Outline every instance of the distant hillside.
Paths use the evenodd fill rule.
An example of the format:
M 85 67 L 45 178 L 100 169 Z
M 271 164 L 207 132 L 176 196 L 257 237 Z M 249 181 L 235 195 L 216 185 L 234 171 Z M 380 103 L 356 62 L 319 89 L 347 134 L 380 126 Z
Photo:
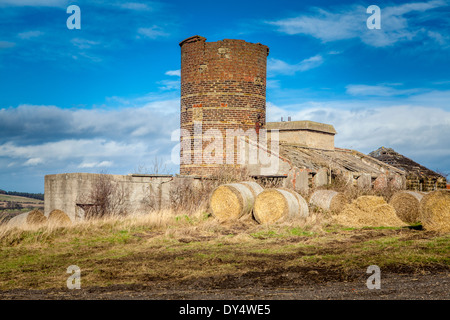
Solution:
M 40 193 L 30 193 L 11 191 L 7 191 L 0 189 L 0 194 L 16 196 L 41 200 L 43 201 L 44 199 L 44 194 Z

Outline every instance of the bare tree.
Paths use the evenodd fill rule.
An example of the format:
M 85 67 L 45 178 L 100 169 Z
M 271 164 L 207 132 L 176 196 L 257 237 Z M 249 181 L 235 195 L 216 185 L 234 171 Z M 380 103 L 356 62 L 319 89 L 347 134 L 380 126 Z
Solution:
M 126 206 L 126 202 L 129 195 L 124 185 L 116 182 L 109 176 L 105 174 L 101 174 L 98 179 L 95 180 L 88 194 L 80 196 L 78 203 L 84 206 L 85 214 L 85 218 L 89 219 L 92 218 L 100 218 L 115 215 L 127 215 Z
M 146 165 L 140 164 L 135 170 L 135 172 L 139 174 L 166 174 L 168 170 L 166 165 L 163 160 L 156 156 L 155 156 L 153 160 L 151 161 L 149 169 Z

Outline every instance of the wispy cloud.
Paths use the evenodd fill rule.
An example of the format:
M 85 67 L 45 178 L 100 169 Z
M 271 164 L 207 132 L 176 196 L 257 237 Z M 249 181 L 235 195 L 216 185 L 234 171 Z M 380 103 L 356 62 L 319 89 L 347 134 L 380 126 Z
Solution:
M 153 4 L 148 3 L 130 2 L 126 2 L 124 3 L 120 3 L 119 2 L 118 7 L 125 9 L 139 11 L 152 11 L 154 10 L 154 6 L 151 5 Z
M 100 42 L 86 39 L 76 38 L 71 39 L 71 41 L 72 44 L 80 49 L 88 49 L 92 47 L 93 46 L 100 44 Z
M 355 96 L 383 96 L 388 97 L 392 96 L 407 95 L 417 93 L 420 89 L 399 89 L 392 86 L 394 85 L 388 86 L 390 85 L 373 85 L 354 84 L 346 86 L 346 93 Z
M 180 82 L 177 80 L 163 80 L 158 82 L 159 86 L 160 85 L 158 88 L 165 91 L 168 90 L 175 90 L 179 88 L 180 88 Z
M 151 26 L 153 27 L 142 28 L 144 27 L 138 29 L 137 32 L 139 36 L 143 36 L 144 38 L 155 39 L 162 37 L 166 37 L 170 35 L 162 29 L 162 28 L 156 25 Z
M 112 161 L 102 161 L 100 162 L 84 162 L 79 165 L 78 164 L 78 168 L 102 168 L 114 166 Z
M 181 70 L 179 69 L 177 70 L 170 70 L 164 73 L 167 75 L 172 76 L 181 76 Z
M 427 2 L 409 3 L 381 8 L 381 29 L 377 30 L 369 30 L 366 26 L 366 21 L 369 16 L 366 12 L 367 8 L 360 5 L 355 5 L 342 7 L 336 7 L 330 10 L 326 10 L 318 8 L 311 9 L 311 12 L 294 17 L 281 19 L 273 21 L 266 21 L 267 24 L 275 26 L 279 32 L 285 33 L 291 35 L 308 35 L 318 39 L 323 42 L 327 42 L 351 39 L 358 39 L 369 46 L 380 47 L 389 46 L 401 41 L 405 41 L 414 39 L 418 37 L 432 37 L 439 42 L 440 38 L 434 31 L 428 33 L 426 24 L 421 25 L 417 17 L 422 13 L 437 8 L 447 6 L 448 2 L 441 0 L 433 0 Z
M 36 30 L 32 31 L 23 32 L 19 33 L 18 36 L 19 38 L 27 40 L 27 39 L 36 38 L 41 36 L 45 33 L 44 32 Z
M 269 77 L 277 74 L 289 75 L 293 75 L 297 72 L 303 72 L 317 67 L 321 65 L 324 61 L 323 57 L 320 55 L 315 55 L 315 56 L 305 59 L 300 62 L 296 64 L 290 64 L 286 62 L 279 59 L 271 58 L 268 59 L 267 66 Z
M 24 164 L 26 166 L 35 166 L 43 163 L 44 161 L 43 159 L 39 158 L 31 158 L 27 160 Z

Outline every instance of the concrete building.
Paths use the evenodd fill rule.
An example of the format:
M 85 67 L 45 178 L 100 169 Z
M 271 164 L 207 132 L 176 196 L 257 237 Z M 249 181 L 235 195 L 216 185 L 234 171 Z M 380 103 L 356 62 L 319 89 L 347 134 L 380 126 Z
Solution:
M 336 131 L 332 125 L 314 122 L 312 121 L 287 121 L 285 122 L 268 122 L 265 127 L 267 130 L 271 130 L 275 129 L 279 131 L 279 139 L 281 143 L 294 144 L 311 148 L 315 148 L 325 150 L 334 150 L 334 138 Z
M 155 205 L 149 197 L 157 196 L 156 206 L 163 207 L 168 199 L 173 177 L 169 175 L 112 175 L 85 173 L 67 173 L 63 174 L 45 175 L 45 182 L 44 205 L 44 213 L 47 217 L 52 210 L 57 209 L 64 211 L 73 220 L 83 219 L 87 210 L 96 204 L 88 200 L 90 192 L 100 180 L 106 177 L 120 191 L 124 201 L 121 205 L 123 210 L 130 213 L 145 212 L 149 210 L 149 205 Z

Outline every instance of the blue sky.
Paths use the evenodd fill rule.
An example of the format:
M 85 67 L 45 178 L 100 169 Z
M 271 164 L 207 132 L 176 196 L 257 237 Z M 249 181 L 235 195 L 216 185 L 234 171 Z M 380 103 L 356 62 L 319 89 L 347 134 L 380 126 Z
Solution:
M 102 172 L 126 174 L 138 171 L 151 171 L 156 157 L 165 163 L 167 173 L 177 173 L 179 168 L 170 161 L 171 150 L 178 143 L 171 140 L 171 134 L 179 125 L 179 97 L 180 41 L 194 35 L 202 35 L 210 42 L 230 38 L 263 43 L 271 48 L 268 59 L 267 120 L 274 121 L 291 116 L 293 120 L 311 120 L 333 124 L 337 131 L 336 146 L 356 149 L 367 154 L 381 146 L 390 147 L 433 170 L 450 174 L 450 4 L 449 0 L 413 1 L 196 1 L 133 1 L 0 0 L 0 189 L 30 192 L 44 192 L 44 175 L 68 172 Z M 68 5 L 77 4 L 81 10 L 81 30 L 69 30 L 66 25 Z M 381 9 L 381 29 L 369 30 L 366 25 L 368 5 L 378 5 Z

